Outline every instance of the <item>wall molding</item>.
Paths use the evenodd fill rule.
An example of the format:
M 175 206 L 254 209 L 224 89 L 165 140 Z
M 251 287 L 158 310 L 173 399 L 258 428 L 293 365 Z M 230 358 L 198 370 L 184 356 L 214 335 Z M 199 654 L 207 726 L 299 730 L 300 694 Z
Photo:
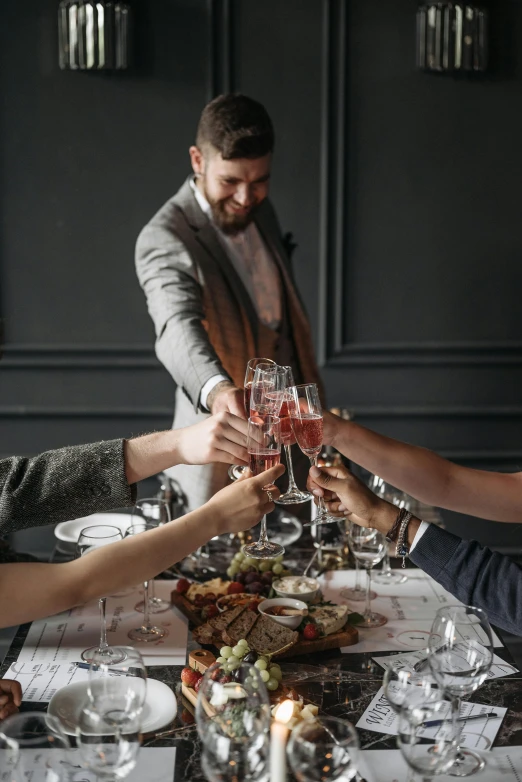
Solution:
M 171 419 L 173 415 L 173 407 L 163 406 L 140 407 L 130 406 L 113 406 L 109 407 L 93 406 L 62 406 L 58 407 L 30 405 L 0 405 L 0 418 L 15 419 L 26 418 L 37 419 L 67 419 L 98 418 L 102 419 L 109 418 L 154 418 L 167 417 Z
M 84 345 L 64 344 L 49 345 L 43 344 L 11 344 L 4 347 L 4 354 L 0 362 L 0 372 L 4 369 L 92 369 L 100 368 L 125 369 L 147 368 L 145 369 L 162 369 L 162 365 L 156 357 L 152 346 L 144 344 Z

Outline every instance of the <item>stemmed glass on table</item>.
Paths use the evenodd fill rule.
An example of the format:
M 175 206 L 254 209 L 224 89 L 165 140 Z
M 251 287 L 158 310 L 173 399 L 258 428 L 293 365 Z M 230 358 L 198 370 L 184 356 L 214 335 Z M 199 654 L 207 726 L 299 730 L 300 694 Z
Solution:
M 435 679 L 453 703 L 457 717 L 459 715 L 461 698 L 475 692 L 486 680 L 492 663 L 494 646 L 491 628 L 486 615 L 482 609 L 470 606 L 446 606 L 438 610 L 432 625 L 429 639 L 427 663 Z M 485 761 L 480 755 L 472 750 L 458 748 L 457 755 L 449 773 L 453 776 L 470 776 L 484 767 Z
M 323 415 L 318 390 L 316 384 L 305 384 L 291 387 L 287 389 L 290 395 L 288 403 L 292 428 L 301 451 L 309 457 L 312 466 L 317 466 L 317 458 L 321 451 L 323 443 Z M 329 514 L 321 496 L 317 503 L 317 515 L 313 521 L 305 523 L 305 526 L 338 522 L 340 517 Z
M 349 541 L 354 557 L 360 561 L 366 569 L 367 575 L 366 605 L 363 615 L 363 620 L 357 627 L 373 628 L 386 624 L 388 620 L 384 615 L 371 611 L 371 568 L 382 560 L 387 542 L 383 534 L 377 531 L 370 530 L 376 534 L 369 535 L 369 529 L 353 524 L 348 534 Z M 341 591 L 342 597 L 346 595 Z
M 359 744 L 357 734 L 353 726 L 348 721 L 333 717 L 323 717 L 313 720 L 304 720 L 293 729 L 287 748 L 289 762 L 298 782 L 328 782 L 336 780 L 351 780 L 355 777 L 359 763 Z
M 267 415 L 261 417 L 253 413 L 253 417 L 249 418 L 247 440 L 247 449 L 249 457 L 249 467 L 253 477 L 276 465 L 280 462 L 281 441 L 280 432 L 280 420 L 277 416 Z M 284 554 L 284 546 L 268 541 L 266 514 L 261 519 L 259 542 L 243 545 L 242 550 L 245 555 L 258 559 L 271 559 Z
M 156 641 L 168 635 L 168 630 L 161 625 L 152 625 L 150 618 L 150 580 L 146 580 L 143 585 L 144 589 L 143 609 L 143 622 L 140 627 L 129 631 L 127 636 L 132 640 L 147 643 Z M 130 537 L 153 529 L 157 526 L 154 524 L 150 525 L 141 520 L 136 524 L 129 527 L 126 532 L 126 537 Z
M 59 721 L 50 715 L 39 712 L 24 712 L 9 716 L 0 723 L 0 774 L 6 773 L 6 779 L 10 782 L 24 782 L 35 777 L 35 773 L 42 782 L 68 782 L 72 768 L 72 756 L 70 743 Z
M 403 492 L 387 483 L 377 475 L 373 475 L 370 481 L 369 486 L 373 493 L 389 502 L 399 508 L 407 508 L 408 496 Z M 389 549 L 387 548 L 382 563 L 381 571 L 374 575 L 374 582 L 381 584 L 400 584 L 406 582 L 409 577 L 398 571 L 393 571 L 390 564 Z
M 367 589 L 362 587 L 360 584 L 360 574 L 361 570 L 359 557 L 358 559 L 354 554 L 355 566 L 355 583 L 354 587 L 350 587 L 344 588 L 341 592 L 341 596 L 352 601 L 362 601 L 367 599 Z M 376 530 L 369 528 L 362 528 L 366 530 L 366 534 L 369 539 L 375 536 Z M 348 540 L 350 540 L 349 533 L 354 525 L 354 522 L 347 522 L 347 534 Z M 377 595 L 372 589 L 370 592 L 370 599 L 374 599 Z
M 171 521 L 170 509 L 167 501 L 156 497 L 138 500 L 133 508 L 131 526 L 137 527 L 141 526 L 151 528 L 163 525 Z M 154 580 L 149 581 L 149 613 L 161 613 L 170 609 L 170 603 L 162 598 L 156 597 Z M 137 612 L 144 613 L 144 599 L 136 604 L 135 609 Z
M 285 390 L 282 403 L 279 414 L 281 421 L 281 440 L 285 450 L 288 475 L 288 490 L 276 500 L 276 503 L 282 505 L 299 504 L 311 500 L 313 495 L 308 490 L 302 491 L 297 486 L 294 475 L 291 448 L 296 442 L 295 435 L 291 423 L 289 404 L 292 400 L 292 394 L 288 389 L 295 387 L 292 368 L 288 366 L 281 367 L 285 372 Z
M 79 715 L 76 737 L 82 765 L 96 772 L 101 778 L 122 779 L 135 767 L 140 742 L 141 715 L 146 696 L 147 672 L 141 656 L 138 651 L 131 647 L 122 647 L 126 657 L 125 662 L 115 666 L 108 666 L 103 663 L 97 664 L 96 657 L 89 670 L 88 698 Z
M 116 527 L 107 525 L 95 525 L 83 529 L 80 534 L 77 544 L 77 550 L 80 556 L 84 556 L 97 549 L 118 541 L 122 539 L 122 535 L 121 530 Z M 95 654 L 98 657 L 103 657 L 108 663 L 117 663 L 122 661 L 121 652 L 111 648 L 107 642 L 106 623 L 106 597 L 99 598 L 100 619 L 101 623 L 100 634 L 100 642 L 98 647 L 91 647 L 83 651 L 81 655 L 82 659 L 90 662 Z

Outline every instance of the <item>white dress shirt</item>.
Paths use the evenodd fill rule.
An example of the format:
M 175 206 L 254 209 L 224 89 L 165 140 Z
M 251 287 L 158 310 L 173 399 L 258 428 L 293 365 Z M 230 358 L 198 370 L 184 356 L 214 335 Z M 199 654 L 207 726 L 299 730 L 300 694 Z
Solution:
M 420 525 L 410 547 L 410 553 L 411 553 L 420 540 L 422 536 L 426 531 L 430 525 L 429 522 L 421 521 Z
M 277 329 L 280 325 L 282 313 L 282 298 L 281 283 L 277 267 L 254 222 L 251 222 L 244 230 L 234 235 L 225 234 L 214 224 L 215 229 L 227 255 L 241 279 L 251 299 L 260 321 L 270 328 Z M 200 405 L 207 410 L 207 397 L 216 384 L 229 378 L 221 374 L 216 374 L 209 379 L 202 388 L 200 396 Z M 190 183 L 200 208 L 212 220 L 212 208 L 193 180 Z

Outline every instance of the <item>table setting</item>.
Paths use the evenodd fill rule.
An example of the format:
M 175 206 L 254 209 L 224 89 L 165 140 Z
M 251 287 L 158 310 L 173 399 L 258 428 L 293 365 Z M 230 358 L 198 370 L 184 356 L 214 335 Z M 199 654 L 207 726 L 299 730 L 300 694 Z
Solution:
M 238 535 L 210 542 L 206 552 L 208 572 L 189 575 L 181 562 L 154 579 L 80 607 L 20 627 L 0 671 L 2 677 L 19 680 L 24 694 L 20 713 L 0 723 L 0 782 L 124 779 L 151 782 L 332 781 L 378 782 L 471 776 L 483 782 L 517 782 L 522 764 L 522 678 L 501 636 L 480 609 L 462 605 L 425 573 L 396 559 L 384 535 L 331 515 L 321 501 L 307 524 L 292 517 L 291 505 L 311 499 L 291 474 L 273 521 L 265 517 L 248 540 Z M 322 457 L 322 410 L 316 386 L 294 386 L 291 370 L 257 358 L 247 370 L 249 468 L 255 476 L 279 461 L 281 450 L 296 443 L 315 466 Z M 160 497 L 140 499 L 132 513 L 100 514 L 56 526 L 60 557 L 89 555 L 91 550 L 171 521 L 168 503 Z M 414 506 L 414 501 L 371 476 L 373 490 L 435 523 L 441 521 L 436 509 Z M 232 480 L 242 472 L 231 468 Z

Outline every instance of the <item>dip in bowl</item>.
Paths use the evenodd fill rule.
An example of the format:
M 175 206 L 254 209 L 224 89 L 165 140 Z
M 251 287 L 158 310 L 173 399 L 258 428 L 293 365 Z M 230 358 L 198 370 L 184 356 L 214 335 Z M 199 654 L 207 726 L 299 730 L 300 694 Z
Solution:
M 308 613 L 308 607 L 306 603 L 300 600 L 285 598 L 274 598 L 262 601 L 258 607 L 259 613 L 266 615 L 280 624 L 292 629 L 296 629 L 304 618 Z
M 308 602 L 312 601 L 318 593 L 320 586 L 317 579 L 305 576 L 287 576 L 273 581 L 272 586 L 274 590 L 279 597 L 285 597 L 292 598 Z

